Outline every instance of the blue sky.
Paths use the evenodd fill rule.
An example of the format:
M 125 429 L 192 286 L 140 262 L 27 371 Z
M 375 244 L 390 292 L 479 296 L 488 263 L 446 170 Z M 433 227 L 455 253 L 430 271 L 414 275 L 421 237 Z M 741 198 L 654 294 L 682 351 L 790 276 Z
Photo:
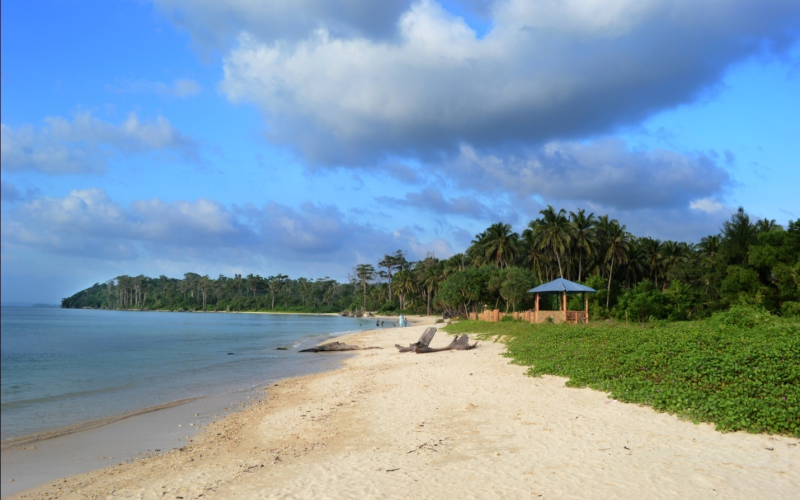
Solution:
M 344 278 L 357 262 L 373 262 L 399 247 L 416 260 L 431 252 L 443 258 L 465 249 L 474 235 L 500 219 L 520 230 L 546 205 L 612 214 L 637 235 L 696 241 L 714 232 L 739 204 L 756 217 L 786 222 L 800 217 L 796 185 L 800 185 L 800 6 L 796 1 L 626 0 L 501 1 L 307 0 L 303 2 L 179 0 L 131 1 L 34 1 L 2 2 L 2 301 L 56 301 L 86 286 L 120 275 L 249 274 Z

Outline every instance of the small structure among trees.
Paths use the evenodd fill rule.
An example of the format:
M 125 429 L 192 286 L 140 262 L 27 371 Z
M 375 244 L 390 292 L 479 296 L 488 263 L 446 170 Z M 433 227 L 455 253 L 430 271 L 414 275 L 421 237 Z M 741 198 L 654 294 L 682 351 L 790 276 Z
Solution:
M 595 289 L 560 278 L 531 289 L 528 293 L 535 293 L 535 305 L 533 310 L 512 313 L 513 319 L 520 319 L 533 323 L 542 323 L 548 321 L 559 323 L 565 322 L 569 324 L 585 323 L 589 321 L 588 293 L 596 293 Z M 561 296 L 559 301 L 559 309 L 554 311 L 540 310 L 540 296 L 544 294 L 557 294 Z M 584 294 L 585 309 L 581 311 L 568 311 L 567 306 L 567 294 Z M 499 321 L 506 315 L 497 310 L 489 310 L 482 313 L 472 313 L 471 319 L 495 322 Z

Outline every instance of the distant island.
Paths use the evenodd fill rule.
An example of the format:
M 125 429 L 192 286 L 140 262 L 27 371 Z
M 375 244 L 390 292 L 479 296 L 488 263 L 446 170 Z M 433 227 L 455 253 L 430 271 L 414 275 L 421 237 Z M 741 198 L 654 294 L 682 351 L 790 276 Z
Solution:
M 800 317 L 800 220 L 790 221 L 786 229 L 772 220 L 754 220 L 740 207 L 716 234 L 703 237 L 699 244 L 634 236 L 617 220 L 580 210 L 568 213 L 549 206 L 519 234 L 508 224 L 498 222 L 475 236 L 467 250 L 445 260 L 431 256 L 412 263 L 400 249 L 374 264 L 357 264 L 344 284 L 328 277 L 292 279 L 283 274 L 265 277 L 256 274 L 212 277 L 187 272 L 182 279 L 123 275 L 95 285 L 62 300 L 63 308 L 235 312 L 240 311 L 330 313 L 377 311 L 381 313 L 438 314 L 467 317 L 471 312 L 502 308 L 507 312 L 531 309 L 533 299 L 527 291 L 539 284 L 561 277 L 599 290 L 588 299 L 591 319 L 615 318 L 643 322 L 651 319 L 677 321 L 704 318 L 743 301 L 758 305 L 773 314 Z M 555 295 L 544 299 L 541 309 L 558 309 Z M 582 304 L 569 302 L 571 311 L 583 309 Z

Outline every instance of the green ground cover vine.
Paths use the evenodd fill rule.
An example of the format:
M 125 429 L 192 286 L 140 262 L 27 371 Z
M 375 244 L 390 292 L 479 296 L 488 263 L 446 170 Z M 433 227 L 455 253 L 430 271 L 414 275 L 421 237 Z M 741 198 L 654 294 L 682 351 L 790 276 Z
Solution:
M 599 323 L 584 326 L 543 324 L 533 325 L 521 321 L 494 323 L 474 321 L 463 321 L 447 326 L 446 331 L 451 334 L 472 333 L 484 338 L 496 336 L 507 345 L 507 356 L 516 364 L 530 367 L 527 374 L 534 376 L 547 374 L 568 377 L 568 387 L 588 387 L 608 393 L 610 397 L 625 402 L 642 404 L 698 422 L 712 422 L 720 432 L 741 430 L 800 436 L 800 322 L 776 317 L 757 311 L 733 310 L 703 321 L 670 323 L 646 327 Z M 756 326 L 751 323 L 754 315 L 761 319 Z

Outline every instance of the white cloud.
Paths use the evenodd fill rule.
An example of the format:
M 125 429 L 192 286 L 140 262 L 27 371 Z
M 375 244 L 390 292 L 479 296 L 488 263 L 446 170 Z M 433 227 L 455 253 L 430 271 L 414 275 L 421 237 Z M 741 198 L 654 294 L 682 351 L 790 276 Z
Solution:
M 365 36 L 372 38 L 388 38 L 396 31 L 396 19 L 411 4 L 410 0 L 296 0 L 289 2 L 282 0 L 230 0 L 223 2 L 215 0 L 153 0 L 157 7 L 176 24 L 188 30 L 196 43 L 217 48 L 224 47 L 231 37 L 236 37 L 244 30 L 265 41 L 302 39 L 319 29 L 325 29 L 342 37 Z
M 617 139 L 604 139 L 587 143 L 563 142 L 552 142 L 523 156 L 482 154 L 469 146 L 462 146 L 459 156 L 441 167 L 459 187 L 480 192 L 511 192 L 518 198 L 537 196 L 550 200 L 575 200 L 608 208 L 630 209 L 684 207 L 692 200 L 721 193 L 731 183 L 728 173 L 702 154 L 691 156 L 664 150 L 638 151 L 628 150 L 624 141 Z
M 185 159 L 196 160 L 197 144 L 174 128 L 167 119 L 160 116 L 151 121 L 142 121 L 133 112 L 121 124 L 117 125 L 96 118 L 89 112 L 75 114 L 72 121 L 57 116 L 44 118 L 45 125 L 37 128 L 27 124 L 14 128 L 5 124 L 1 124 L 2 143 L 0 147 L 0 161 L 4 171 L 34 170 L 49 174 L 102 173 L 108 164 L 109 159 L 119 154 L 133 155 L 155 152 L 168 152 L 180 154 Z
M 709 214 L 713 214 L 721 211 L 726 208 L 722 203 L 711 198 L 702 198 L 690 202 L 690 208 L 693 210 L 698 210 Z
M 329 266 L 328 274 L 338 270 L 340 279 L 360 258 L 375 260 L 399 247 L 409 252 L 410 258 L 423 258 L 428 250 L 446 254 L 453 252 L 444 241 L 421 242 L 411 229 L 405 228 L 396 234 L 347 217 L 335 207 L 306 203 L 297 209 L 272 202 L 260 208 L 250 204 L 230 209 L 216 201 L 202 198 L 194 201 L 179 200 L 168 202 L 157 199 L 133 201 L 128 209 L 113 201 L 102 188 L 72 190 L 69 195 L 60 198 L 44 197 L 16 204 L 2 214 L 2 245 L 57 254 L 64 254 L 110 261 L 159 259 L 164 262 L 182 262 L 188 258 L 208 263 L 224 261 L 231 265 L 268 261 L 274 272 L 284 269 L 303 275 L 302 266 L 320 264 Z
M 548 141 L 608 132 L 621 125 L 634 124 L 658 110 L 694 100 L 700 91 L 716 84 L 728 66 L 771 45 L 786 47 L 800 25 L 800 4 L 790 0 L 772 2 L 697 0 L 536 2 L 517 0 L 494 2 L 492 11 L 493 29 L 482 39 L 460 18 L 452 15 L 432 1 L 422 0 L 397 17 L 397 37 L 390 39 L 339 35 L 327 26 L 334 18 L 319 17 L 320 28 L 299 39 L 266 38 L 242 21 L 238 46 L 225 57 L 222 89 L 232 101 L 254 102 L 264 112 L 273 142 L 297 148 L 308 160 L 325 164 L 366 164 L 388 156 L 425 157 L 454 152 L 464 143 L 479 149 L 538 144 Z
M 419 192 L 409 192 L 402 198 L 383 196 L 376 199 L 381 205 L 412 207 L 424 211 L 430 212 L 439 216 L 453 215 L 485 220 L 503 220 L 507 222 L 515 222 L 516 214 L 507 210 L 501 211 L 491 208 L 474 196 L 470 195 L 457 196 L 446 199 L 440 190 L 432 188 L 426 188 Z

